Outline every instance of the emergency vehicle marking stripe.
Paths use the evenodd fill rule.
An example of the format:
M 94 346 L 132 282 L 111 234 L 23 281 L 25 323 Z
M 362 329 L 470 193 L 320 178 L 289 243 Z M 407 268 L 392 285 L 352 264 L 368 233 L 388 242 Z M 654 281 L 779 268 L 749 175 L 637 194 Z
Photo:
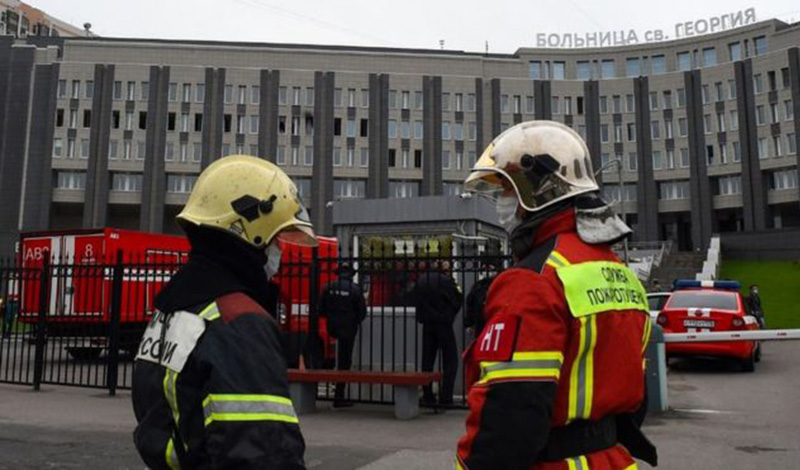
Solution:
M 210 321 L 214 320 L 220 317 L 220 314 L 216 303 L 214 302 L 207 306 L 200 312 L 199 316 L 204 319 Z
M 180 470 L 180 466 L 177 454 L 174 447 L 174 442 L 172 438 L 170 438 L 167 444 L 166 453 L 165 457 L 167 464 L 171 470 Z
M 578 418 L 590 418 L 593 395 L 593 356 L 596 343 L 596 315 L 591 316 L 579 318 L 581 325 L 578 355 L 571 372 L 569 406 L 568 413 L 568 422 Z
M 263 395 L 211 394 L 204 400 L 203 405 L 206 426 L 215 421 L 257 421 L 261 420 L 278 421 L 293 423 L 299 422 L 290 399 L 272 395 Z

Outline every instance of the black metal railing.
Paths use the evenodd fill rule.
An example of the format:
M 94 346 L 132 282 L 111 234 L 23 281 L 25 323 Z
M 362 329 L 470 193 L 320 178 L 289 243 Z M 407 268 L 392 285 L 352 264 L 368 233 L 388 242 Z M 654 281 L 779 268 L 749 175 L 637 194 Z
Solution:
M 0 262 L 0 295 L 4 335 L 0 341 L 0 382 L 29 385 L 37 389 L 44 383 L 106 389 L 113 395 L 117 390 L 130 388 L 135 354 L 141 335 L 154 310 L 153 301 L 156 294 L 185 261 L 185 255 L 150 253 L 140 257 L 119 253 L 111 259 L 77 263 L 70 259 L 41 259 L 20 263 Z M 357 255 L 345 257 L 316 249 L 285 251 L 280 272 L 272 281 L 278 296 L 271 308 L 284 333 L 286 355 L 289 367 L 336 368 L 338 340 L 330 334 L 331 314 L 320 309 L 321 294 L 345 264 L 353 268 L 353 281 L 361 287 L 367 309 L 366 317 L 358 326 L 352 354 L 352 369 L 382 372 L 409 372 L 423 370 L 423 325 L 416 320 L 417 282 L 428 271 L 437 270 L 453 281 L 461 305 L 451 324 L 459 357 L 475 333 L 464 327 L 464 306 L 467 295 L 475 282 L 507 265 L 508 259 L 503 256 L 485 254 L 478 243 L 448 243 L 446 247 L 412 245 L 360 251 Z M 378 403 L 393 402 L 392 387 L 377 385 L 351 385 L 346 392 L 349 400 Z M 455 390 L 456 401 L 463 400 L 463 372 L 459 359 Z M 320 399 L 333 398 L 333 384 L 320 386 Z M 440 353 L 434 369 L 442 370 Z

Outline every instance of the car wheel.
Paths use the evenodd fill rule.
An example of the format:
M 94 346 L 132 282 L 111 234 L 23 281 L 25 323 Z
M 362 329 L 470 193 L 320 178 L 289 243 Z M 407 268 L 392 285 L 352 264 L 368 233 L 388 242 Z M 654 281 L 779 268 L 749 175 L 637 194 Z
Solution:
M 741 362 L 740 364 L 742 372 L 754 372 L 755 368 L 755 350 L 754 350 L 749 358 Z

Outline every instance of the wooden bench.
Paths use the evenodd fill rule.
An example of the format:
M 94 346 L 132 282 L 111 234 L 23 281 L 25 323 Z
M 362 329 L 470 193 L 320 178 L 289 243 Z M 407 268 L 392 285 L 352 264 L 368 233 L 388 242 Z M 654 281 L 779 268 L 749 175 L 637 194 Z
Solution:
M 438 372 L 391 372 L 369 371 L 348 371 L 309 369 L 305 370 L 289 369 L 288 374 L 291 398 L 295 409 L 298 414 L 310 413 L 316 410 L 317 384 L 321 382 L 328 383 L 339 383 L 385 384 L 394 386 L 395 408 L 395 415 L 397 419 L 407 420 L 416 417 L 419 413 L 419 387 L 431 384 L 442 379 L 442 374 Z

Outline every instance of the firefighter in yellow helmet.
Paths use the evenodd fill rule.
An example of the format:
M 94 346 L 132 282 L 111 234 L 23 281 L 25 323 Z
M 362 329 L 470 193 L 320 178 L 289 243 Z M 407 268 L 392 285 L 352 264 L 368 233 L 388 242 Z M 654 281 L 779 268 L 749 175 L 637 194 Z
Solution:
M 305 445 L 289 395 L 286 366 L 277 323 L 267 311 L 267 286 L 280 261 L 279 240 L 312 246 L 317 241 L 293 181 L 275 165 L 255 157 L 241 155 L 222 158 L 205 168 L 178 219 L 191 244 L 189 259 L 155 298 L 156 310 L 138 348 L 133 378 L 133 407 L 138 424 L 134 433 L 135 446 L 150 470 L 198 469 L 283 470 L 305 470 L 303 457 Z
M 456 469 L 467 470 L 636 470 L 633 456 L 657 464 L 656 450 L 641 432 L 634 416 L 644 401 L 643 355 L 650 328 L 646 294 L 636 275 L 621 263 L 609 246 L 629 235 L 630 230 L 598 195 L 588 150 L 580 136 L 565 125 L 548 120 L 519 123 L 498 136 L 488 147 L 465 183 L 470 190 L 494 190 L 501 222 L 509 232 L 515 264 L 493 279 L 485 305 L 485 326 L 465 356 L 465 372 L 472 386 L 468 393 L 467 431 L 458 444 Z

